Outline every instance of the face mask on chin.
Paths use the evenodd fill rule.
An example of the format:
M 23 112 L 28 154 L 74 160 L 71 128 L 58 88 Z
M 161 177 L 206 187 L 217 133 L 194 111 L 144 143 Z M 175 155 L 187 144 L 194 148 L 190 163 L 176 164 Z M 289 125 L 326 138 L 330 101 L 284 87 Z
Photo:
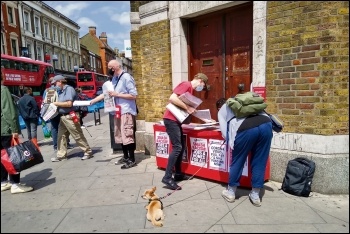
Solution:
M 114 72 L 116 72 L 112 69 L 108 69 L 108 74 L 112 76 L 114 76 Z

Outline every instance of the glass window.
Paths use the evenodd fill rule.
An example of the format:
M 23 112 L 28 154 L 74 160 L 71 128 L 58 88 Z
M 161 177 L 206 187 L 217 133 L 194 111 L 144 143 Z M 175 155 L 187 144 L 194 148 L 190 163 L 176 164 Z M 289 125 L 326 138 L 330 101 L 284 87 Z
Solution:
M 46 21 L 44 24 L 44 34 L 45 38 L 49 38 L 49 33 L 47 32 L 49 32 L 48 28 L 48 24 Z
M 29 31 L 29 13 L 28 12 L 24 12 L 24 18 L 25 30 Z
M 67 45 L 70 46 L 71 46 L 71 38 L 69 33 L 67 33 Z
M 57 27 L 55 26 L 53 26 L 53 40 L 56 41 L 57 41 Z
M 14 24 L 14 20 L 13 9 L 12 7 L 8 7 L 8 21 L 10 24 Z
M 42 52 L 41 47 L 38 46 L 37 49 L 37 59 L 41 61 L 42 61 Z
M 64 44 L 63 39 L 63 30 L 62 29 L 58 30 L 60 31 L 60 36 L 59 34 L 60 40 L 58 41 L 62 44 Z
M 35 33 L 35 34 L 40 35 L 39 20 L 39 18 L 37 17 L 34 18 Z
M 94 90 L 94 86 L 93 85 L 89 85 L 87 86 L 81 86 L 79 87 L 83 90 Z
M 90 73 L 86 73 L 88 74 L 79 74 L 78 77 L 78 81 L 82 82 L 91 81 L 92 81 L 92 74 Z
M 61 59 L 62 63 L 61 65 L 63 70 L 64 68 L 65 70 L 65 55 L 63 54 L 61 55 L 62 61 Z
M 5 37 L 5 33 L 1 33 L 1 52 L 5 54 L 7 54 L 7 50 Z
M 15 39 L 11 39 L 11 43 L 12 55 L 14 56 L 18 56 L 17 45 L 17 40 Z

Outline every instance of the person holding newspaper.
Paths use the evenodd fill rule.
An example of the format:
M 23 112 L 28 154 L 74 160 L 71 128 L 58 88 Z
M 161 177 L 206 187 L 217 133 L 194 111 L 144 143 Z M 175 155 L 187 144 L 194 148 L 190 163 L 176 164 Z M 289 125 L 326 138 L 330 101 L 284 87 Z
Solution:
M 164 114 L 163 119 L 167 134 L 168 134 L 172 145 L 172 151 L 169 156 L 165 173 L 164 177 L 162 179 L 162 183 L 163 183 L 173 190 L 181 190 L 181 187 L 175 182 L 189 179 L 190 178 L 181 172 L 182 155 L 185 149 L 185 145 L 182 128 L 181 126 L 182 122 L 180 122 L 168 108 L 167 108 Z M 195 112 L 195 108 L 184 103 L 179 97 L 181 95 L 186 93 L 193 94 L 194 90 L 198 91 L 198 92 L 202 91 L 204 87 L 208 81 L 208 77 L 202 73 L 197 73 L 194 77 L 192 81 L 186 81 L 182 82 L 175 87 L 169 99 L 170 103 L 186 111 L 190 115 Z M 175 174 L 173 178 L 173 170 L 175 167 Z

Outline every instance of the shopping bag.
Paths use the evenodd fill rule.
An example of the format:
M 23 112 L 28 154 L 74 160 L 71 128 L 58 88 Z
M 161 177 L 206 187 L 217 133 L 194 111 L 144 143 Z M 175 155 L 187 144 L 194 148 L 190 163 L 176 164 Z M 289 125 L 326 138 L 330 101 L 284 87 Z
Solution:
M 14 139 L 13 140 L 12 146 L 6 149 L 1 149 L 1 162 L 8 172 L 10 174 L 15 174 L 24 170 L 32 167 L 43 162 L 44 162 L 43 156 L 39 150 L 31 140 L 26 141 L 22 143 L 20 143 Z
M 42 127 L 43 133 L 45 138 L 50 138 L 51 136 L 51 131 L 47 126 L 45 121 L 42 121 Z

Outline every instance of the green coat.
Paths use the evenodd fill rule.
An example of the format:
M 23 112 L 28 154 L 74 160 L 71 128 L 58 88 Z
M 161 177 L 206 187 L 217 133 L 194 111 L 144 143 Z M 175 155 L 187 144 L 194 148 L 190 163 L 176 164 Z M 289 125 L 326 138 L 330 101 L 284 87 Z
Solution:
M 1 85 L 1 136 L 9 136 L 13 134 L 14 133 L 20 133 L 19 118 L 17 107 L 16 107 L 12 97 L 11 94 L 6 86 Z

